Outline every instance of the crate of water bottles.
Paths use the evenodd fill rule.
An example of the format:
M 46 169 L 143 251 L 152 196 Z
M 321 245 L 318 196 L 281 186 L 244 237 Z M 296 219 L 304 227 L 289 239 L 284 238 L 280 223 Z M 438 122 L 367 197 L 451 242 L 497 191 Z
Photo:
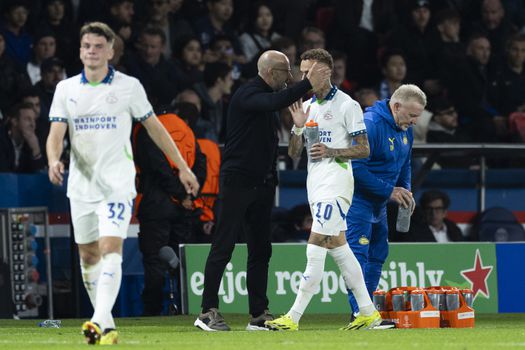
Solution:
M 465 328 L 470 328 L 474 327 L 475 312 L 472 306 L 473 294 L 471 289 L 459 289 L 455 287 L 445 286 L 438 286 L 436 287 L 423 288 L 413 287 L 399 287 L 391 289 L 387 292 L 380 290 L 374 291 L 373 300 L 376 307 L 381 313 L 383 319 L 392 321 L 396 324 L 396 328 L 438 328 L 442 327 Z

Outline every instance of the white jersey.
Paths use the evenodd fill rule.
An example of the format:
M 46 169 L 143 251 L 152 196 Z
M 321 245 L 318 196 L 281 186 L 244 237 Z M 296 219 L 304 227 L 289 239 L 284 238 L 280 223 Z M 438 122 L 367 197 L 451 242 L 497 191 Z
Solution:
M 116 197 L 135 196 L 135 170 L 130 139 L 132 120 L 142 121 L 153 115 L 152 106 L 148 101 L 144 89 L 138 80 L 117 71 L 110 67 L 108 74 L 100 84 L 91 86 L 83 73 L 62 81 L 57 85 L 50 111 L 50 122 L 68 122 L 69 135 L 71 144 L 71 155 L 67 194 L 69 198 L 90 202 Z
M 324 101 L 319 101 L 315 97 L 303 103 L 304 112 L 310 106 L 308 120 L 312 119 L 319 124 L 320 142 L 330 148 L 339 149 L 346 149 L 352 146 L 352 137 L 367 132 L 363 117 L 363 113 L 359 104 L 349 96 L 334 86 Z M 308 199 L 311 204 L 334 199 L 338 197 L 347 199 L 351 203 L 354 187 L 354 182 L 351 161 L 334 158 L 324 158 L 318 162 L 309 162 L 308 167 L 307 185 Z

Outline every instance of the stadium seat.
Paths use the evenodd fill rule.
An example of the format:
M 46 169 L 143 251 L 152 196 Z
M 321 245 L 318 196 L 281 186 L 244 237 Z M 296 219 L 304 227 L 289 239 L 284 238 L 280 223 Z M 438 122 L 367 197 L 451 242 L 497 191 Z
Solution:
M 525 113 L 523 112 L 516 112 L 509 115 L 509 130 L 511 134 L 515 134 L 519 135 L 522 142 L 525 142 Z
M 486 209 L 479 217 L 479 241 L 503 242 L 510 241 L 525 241 L 525 230 L 516 218 L 512 212 L 507 209 L 499 207 Z

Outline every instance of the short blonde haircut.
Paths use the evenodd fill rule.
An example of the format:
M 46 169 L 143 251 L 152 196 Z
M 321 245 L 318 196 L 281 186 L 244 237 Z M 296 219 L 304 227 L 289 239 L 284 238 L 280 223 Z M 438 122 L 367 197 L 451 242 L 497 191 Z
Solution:
M 427 99 L 426 95 L 418 86 L 411 84 L 402 84 L 399 88 L 395 90 L 391 97 L 391 101 L 401 103 L 405 102 L 414 101 L 421 105 L 421 106 L 425 107 L 427 103 Z
M 86 24 L 81 28 L 80 33 L 80 40 L 82 40 L 83 36 L 87 34 L 93 34 L 104 37 L 110 45 L 112 47 L 114 43 L 116 35 L 114 31 L 106 24 L 101 22 L 91 22 Z

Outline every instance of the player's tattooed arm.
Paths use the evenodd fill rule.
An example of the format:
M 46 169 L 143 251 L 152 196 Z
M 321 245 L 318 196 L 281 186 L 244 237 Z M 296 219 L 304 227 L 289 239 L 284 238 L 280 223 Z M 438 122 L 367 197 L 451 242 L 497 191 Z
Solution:
M 302 135 L 298 135 L 292 134 L 290 139 L 289 142 L 288 151 L 288 155 L 293 159 L 297 159 L 301 156 L 304 144 Z
M 354 139 L 354 144 L 350 148 L 344 149 L 334 149 L 326 147 L 323 157 L 326 158 L 337 158 L 345 160 L 354 159 L 364 158 L 369 157 L 370 149 L 366 132 L 363 134 L 357 135 Z

